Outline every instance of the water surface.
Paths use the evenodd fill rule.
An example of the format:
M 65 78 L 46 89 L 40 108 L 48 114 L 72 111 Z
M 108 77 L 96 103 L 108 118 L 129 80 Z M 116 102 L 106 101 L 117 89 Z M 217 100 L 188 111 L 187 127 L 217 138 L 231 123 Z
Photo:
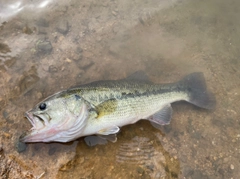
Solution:
M 240 89 L 240 62 L 239 58 L 240 34 L 240 2 L 236 0 L 225 1 L 221 0 L 175 0 L 171 1 L 165 0 L 112 1 L 108 0 L 94 1 L 21 1 L 6 1 L 2 0 L 0 8 L 0 120 L 0 174 L 1 178 L 117 178 L 190 178 L 194 179 L 203 178 L 236 178 L 240 177 L 239 167 L 240 149 L 239 145 L 240 131 L 239 113 Z M 41 143 L 22 145 L 18 143 L 19 136 L 31 127 L 29 122 L 24 117 L 24 112 L 49 95 L 76 85 L 104 79 L 121 79 L 138 70 L 143 70 L 154 83 L 165 83 L 177 81 L 189 73 L 199 71 L 204 73 L 208 87 L 215 95 L 217 100 L 217 108 L 212 111 L 207 111 L 185 103 L 172 104 L 174 112 L 171 124 L 158 130 L 152 127 L 148 121 L 141 121 L 133 125 L 123 127 L 118 135 L 118 142 L 90 147 L 85 144 L 83 138 L 67 144 L 55 143 Z

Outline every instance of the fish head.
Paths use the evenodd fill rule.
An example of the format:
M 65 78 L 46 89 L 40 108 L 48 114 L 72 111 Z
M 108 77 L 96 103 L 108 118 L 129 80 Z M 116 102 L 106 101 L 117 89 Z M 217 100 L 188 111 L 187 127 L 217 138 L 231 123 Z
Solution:
M 32 128 L 27 133 L 20 137 L 21 142 L 67 142 L 76 139 L 80 135 L 82 130 L 85 126 L 89 113 L 89 106 L 84 99 L 79 96 L 75 94 L 69 95 L 65 92 L 61 92 L 54 95 L 46 99 L 38 104 L 32 109 L 26 112 L 25 115 L 26 117 L 32 125 Z

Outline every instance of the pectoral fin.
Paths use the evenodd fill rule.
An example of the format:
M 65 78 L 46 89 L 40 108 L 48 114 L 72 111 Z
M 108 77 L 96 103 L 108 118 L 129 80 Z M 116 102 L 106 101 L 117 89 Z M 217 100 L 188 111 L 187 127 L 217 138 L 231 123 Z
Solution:
M 155 128 L 156 126 L 157 125 L 166 125 L 170 124 L 171 119 L 173 110 L 172 109 L 171 105 L 169 104 L 164 106 L 163 107 L 163 108 L 156 113 L 149 117 L 148 119 Z
M 102 103 L 97 106 L 96 107 L 97 112 L 98 110 L 98 114 L 97 118 L 99 118 L 105 115 L 111 114 L 112 113 L 116 111 L 117 105 L 117 100 L 115 99 L 110 99 Z
M 112 126 L 108 128 L 105 128 L 97 132 L 97 134 L 102 135 L 106 135 L 115 134 L 119 132 L 120 128 L 117 126 Z

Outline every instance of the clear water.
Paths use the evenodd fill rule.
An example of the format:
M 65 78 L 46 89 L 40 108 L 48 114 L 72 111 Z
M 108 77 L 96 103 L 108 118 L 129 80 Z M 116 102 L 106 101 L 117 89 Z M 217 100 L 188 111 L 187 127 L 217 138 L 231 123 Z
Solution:
M 240 130 L 239 114 L 240 88 L 240 47 L 240 2 L 236 0 L 171 0 L 148 0 L 129 1 L 125 0 L 77 1 L 7 1 L 1 0 L 0 5 L 0 145 L 0 178 L 116 178 L 188 178 L 192 179 L 209 178 L 238 178 L 240 174 Z M 19 136 L 31 127 L 29 123 L 23 114 L 41 100 L 54 93 L 72 86 L 102 79 L 121 79 L 138 70 L 144 70 L 151 80 L 156 83 L 173 82 L 192 72 L 200 71 L 204 73 L 209 89 L 216 95 L 217 103 L 216 110 L 206 111 L 185 103 L 173 104 L 174 113 L 171 124 L 159 130 L 152 127 L 148 121 L 141 121 L 135 124 L 123 127 L 118 135 L 118 142 L 91 147 L 87 146 L 82 138 L 78 140 L 67 144 L 55 143 L 39 143 L 22 146 L 18 143 Z

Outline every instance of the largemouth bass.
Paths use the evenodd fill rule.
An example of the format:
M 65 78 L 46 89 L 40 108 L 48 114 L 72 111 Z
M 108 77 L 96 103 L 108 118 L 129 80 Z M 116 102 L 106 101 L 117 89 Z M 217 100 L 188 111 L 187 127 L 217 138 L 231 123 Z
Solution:
M 26 112 L 26 117 L 33 126 L 28 133 L 21 137 L 21 141 L 26 142 L 68 142 L 83 136 L 96 135 L 106 136 L 118 133 L 122 126 L 135 123 L 141 119 L 149 120 L 154 125 L 166 125 L 170 123 L 173 109 L 172 111 L 171 103 L 183 100 L 205 109 L 213 109 L 216 105 L 213 93 L 207 91 L 204 77 L 202 73 L 193 73 L 185 77 L 180 82 L 165 84 L 155 84 L 149 81 L 143 72 L 137 72 L 127 78 L 128 79 L 100 81 L 82 85 L 78 87 L 59 92 L 49 97 L 38 104 L 32 109 Z

